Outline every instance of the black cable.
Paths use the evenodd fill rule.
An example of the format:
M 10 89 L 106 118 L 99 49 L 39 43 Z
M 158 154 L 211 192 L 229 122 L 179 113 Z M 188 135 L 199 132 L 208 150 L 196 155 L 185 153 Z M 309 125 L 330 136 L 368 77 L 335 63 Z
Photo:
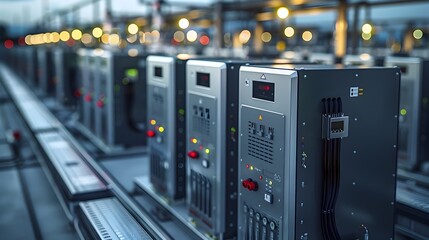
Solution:
M 327 151 L 328 146 L 328 142 L 326 138 L 324 139 L 323 140 L 323 166 L 322 181 L 323 185 L 322 198 L 322 213 L 321 217 L 322 225 L 322 231 L 323 239 L 327 239 L 328 238 L 327 231 L 328 233 L 327 222 L 327 214 L 326 210 L 328 209 L 327 206 L 327 189 L 328 189 L 326 176 L 328 173 L 328 168 L 327 164 L 328 160 L 328 154 L 327 156 L 328 150 Z M 328 108 L 326 99 L 322 99 L 323 107 L 323 118 L 324 116 L 325 118 L 328 113 Z
M 324 240 L 341 240 L 336 224 L 335 212 L 335 208 L 338 196 L 340 184 L 340 155 L 341 139 L 329 139 L 328 141 L 329 135 L 323 141 L 323 173 L 322 180 L 323 184 L 322 201 L 322 234 Z M 342 103 L 341 98 L 330 98 L 326 99 L 322 99 L 323 107 L 323 117 L 337 117 L 342 116 Z

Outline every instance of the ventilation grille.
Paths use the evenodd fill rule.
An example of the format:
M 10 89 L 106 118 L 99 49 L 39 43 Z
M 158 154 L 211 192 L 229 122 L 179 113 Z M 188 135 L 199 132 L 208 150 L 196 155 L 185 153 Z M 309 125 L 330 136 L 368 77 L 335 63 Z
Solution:
M 101 199 L 103 200 L 98 200 L 80 203 L 80 206 L 85 216 L 91 224 L 91 226 L 97 233 L 99 239 L 106 240 L 129 239 L 136 239 L 147 240 L 151 239 L 147 233 L 128 212 L 116 199 Z
M 157 183 L 160 184 L 164 185 L 163 183 L 167 182 L 166 181 L 166 170 L 164 164 L 165 166 L 165 158 L 163 153 L 153 148 L 151 148 L 150 153 L 150 167 L 151 179 Z
M 90 205 L 85 205 L 85 210 L 86 208 L 87 212 L 95 225 L 94 227 L 96 228 L 101 236 L 100 237 L 105 240 L 112 240 L 112 238 L 109 233 L 103 225 L 98 215 L 95 213 L 94 208 L 90 207 Z M 103 204 L 98 206 L 100 206 L 99 210 L 106 210 Z
M 210 117 L 210 111 L 208 108 L 204 108 L 196 106 L 193 106 L 193 126 L 192 126 L 194 131 L 205 135 L 210 137 L 210 130 L 211 126 Z
M 204 176 L 192 170 L 191 171 L 191 202 L 192 206 L 207 217 L 211 219 L 212 213 L 212 186 L 210 180 Z
M 267 162 L 271 164 L 273 163 L 273 142 L 267 139 L 268 138 L 261 137 L 255 134 L 255 129 L 251 127 L 253 123 L 249 121 L 248 130 L 248 155 L 260 160 Z

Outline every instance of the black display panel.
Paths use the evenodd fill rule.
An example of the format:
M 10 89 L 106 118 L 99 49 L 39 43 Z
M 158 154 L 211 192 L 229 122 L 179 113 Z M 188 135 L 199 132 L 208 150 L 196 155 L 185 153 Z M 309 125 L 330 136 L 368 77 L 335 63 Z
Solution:
M 405 74 L 408 73 L 408 69 L 407 66 L 397 66 L 400 68 L 401 72 Z
M 197 72 L 196 75 L 197 78 L 196 83 L 197 85 L 206 87 L 210 87 L 210 75 L 209 73 L 205 73 Z
M 270 101 L 274 102 L 274 93 L 275 85 L 274 83 L 270 83 L 257 81 L 253 81 L 253 98 L 255 98 Z
M 159 77 L 163 77 L 163 75 L 162 68 L 160 67 L 154 67 L 154 76 Z

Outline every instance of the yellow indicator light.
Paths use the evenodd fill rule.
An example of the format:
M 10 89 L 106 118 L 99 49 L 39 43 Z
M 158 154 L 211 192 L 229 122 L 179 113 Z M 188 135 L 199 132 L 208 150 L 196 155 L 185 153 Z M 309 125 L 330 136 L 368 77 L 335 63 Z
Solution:
M 250 170 L 253 170 L 255 168 L 252 166 L 250 166 Z
M 404 116 L 407 114 L 407 110 L 405 109 L 401 109 L 400 112 L 401 115 Z
M 206 148 L 205 151 L 206 154 L 209 154 L 210 153 L 210 149 Z
M 156 123 L 156 120 L 152 120 L 154 119 L 150 120 L 150 124 L 153 125 L 157 124 Z
M 162 133 L 162 131 L 163 133 L 165 129 L 163 128 L 165 127 L 159 127 L 158 131 Z
M 193 142 L 194 144 L 198 143 L 198 140 L 196 138 L 192 138 L 191 142 L 192 140 L 192 144 Z
M 274 184 L 273 183 L 270 179 L 269 184 L 270 185 Z

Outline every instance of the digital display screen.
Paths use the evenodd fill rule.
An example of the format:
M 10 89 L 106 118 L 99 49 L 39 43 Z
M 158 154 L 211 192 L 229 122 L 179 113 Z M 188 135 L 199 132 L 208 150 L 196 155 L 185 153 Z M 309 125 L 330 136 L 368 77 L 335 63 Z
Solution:
M 210 87 L 210 75 L 209 73 L 205 73 L 197 72 L 196 75 L 197 78 L 196 83 L 197 85 L 206 87 Z
M 255 98 L 270 101 L 274 102 L 274 93 L 275 85 L 274 83 L 270 83 L 257 81 L 253 81 L 253 98 Z
M 154 76 L 159 77 L 163 77 L 163 75 L 162 68 L 160 67 L 154 67 Z

